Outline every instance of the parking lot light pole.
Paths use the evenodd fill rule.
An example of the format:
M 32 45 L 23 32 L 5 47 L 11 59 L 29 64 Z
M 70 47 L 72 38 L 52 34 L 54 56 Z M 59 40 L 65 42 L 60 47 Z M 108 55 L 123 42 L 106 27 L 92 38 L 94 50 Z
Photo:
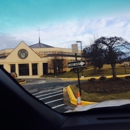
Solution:
M 82 60 L 82 41 L 76 41 L 76 43 L 80 43 L 81 51 L 81 62 Z M 81 69 L 81 78 L 84 78 L 83 71 L 83 69 Z

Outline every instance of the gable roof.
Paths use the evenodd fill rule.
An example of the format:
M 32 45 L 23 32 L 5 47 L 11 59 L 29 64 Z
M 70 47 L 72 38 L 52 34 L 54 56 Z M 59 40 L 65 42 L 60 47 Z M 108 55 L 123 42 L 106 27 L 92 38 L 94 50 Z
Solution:
M 35 58 L 35 61 L 42 59 L 38 56 L 40 55 L 37 55 L 30 47 L 29 48 L 27 44 L 22 41 L 22 42 L 19 43 L 16 48 L 14 48 L 12 52 L 6 57 L 6 61 L 7 60 L 10 62 L 14 62 L 14 60 L 21 61 L 19 60 L 24 61 L 22 60 L 26 61 L 27 60 L 34 61 Z M 22 50 L 20 49 L 25 49 L 28 53 L 28 55 L 26 59 L 23 59 L 21 60 L 18 55 L 19 50 Z

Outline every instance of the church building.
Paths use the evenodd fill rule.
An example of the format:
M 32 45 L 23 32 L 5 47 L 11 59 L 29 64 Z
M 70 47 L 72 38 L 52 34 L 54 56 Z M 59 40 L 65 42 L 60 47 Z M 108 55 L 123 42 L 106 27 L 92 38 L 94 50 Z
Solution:
M 0 50 L 0 66 L 2 66 L 6 71 L 10 73 L 12 72 L 16 72 L 19 79 L 20 78 L 37 78 L 43 75 L 53 74 L 65 72 L 70 70 L 70 68 L 68 68 L 68 62 L 76 60 L 75 59 L 75 57 L 73 53 L 72 54 L 72 49 L 60 48 L 47 45 L 40 42 L 40 37 L 39 39 L 39 43 L 34 44 L 29 46 L 24 42 L 23 41 L 18 44 L 15 48 L 11 49 L 6 49 Z M 81 57 L 80 50 L 78 54 L 78 59 L 80 60 Z

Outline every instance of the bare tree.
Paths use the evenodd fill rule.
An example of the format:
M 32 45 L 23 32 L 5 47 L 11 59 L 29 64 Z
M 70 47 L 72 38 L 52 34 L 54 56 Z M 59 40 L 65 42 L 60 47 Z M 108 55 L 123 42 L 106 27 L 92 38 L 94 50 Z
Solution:
M 49 73 L 52 73 L 52 71 L 54 68 L 53 64 L 52 59 L 50 59 L 48 65 Z
M 95 43 L 91 44 L 91 45 L 86 47 L 86 49 L 85 47 L 83 51 L 85 58 L 86 56 L 86 59 L 90 58 L 92 60 L 90 60 L 92 65 L 93 65 L 95 72 L 96 74 L 97 72 L 97 68 L 101 69 L 103 67 L 104 61 L 104 53 L 103 46 L 96 43 Z
M 62 56 L 58 56 L 56 55 L 49 61 L 49 65 L 50 73 L 52 69 L 56 75 L 62 73 L 63 73 L 64 69 L 67 68 L 67 63 L 68 63 L 66 59 L 65 60 Z
M 100 39 L 95 40 L 95 44 L 102 45 L 103 47 L 106 63 L 107 63 L 111 64 L 112 70 L 113 79 L 114 78 L 116 78 L 116 71 L 115 66 L 118 60 L 124 56 L 124 55 L 128 54 L 128 52 L 130 49 L 130 43 L 127 42 L 127 41 L 120 37 L 116 37 L 117 36 L 113 37 L 109 37 L 111 38 L 104 37 L 98 38 Z

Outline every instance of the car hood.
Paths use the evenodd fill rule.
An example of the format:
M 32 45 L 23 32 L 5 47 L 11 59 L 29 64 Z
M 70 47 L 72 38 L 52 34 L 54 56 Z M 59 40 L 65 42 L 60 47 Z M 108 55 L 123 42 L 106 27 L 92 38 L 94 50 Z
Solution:
M 126 99 L 122 100 L 109 100 L 97 103 L 91 105 L 81 106 L 76 107 L 74 110 L 66 111 L 69 112 L 80 111 L 84 111 L 96 108 L 101 108 L 112 107 L 116 107 L 128 104 L 130 104 L 130 99 Z

